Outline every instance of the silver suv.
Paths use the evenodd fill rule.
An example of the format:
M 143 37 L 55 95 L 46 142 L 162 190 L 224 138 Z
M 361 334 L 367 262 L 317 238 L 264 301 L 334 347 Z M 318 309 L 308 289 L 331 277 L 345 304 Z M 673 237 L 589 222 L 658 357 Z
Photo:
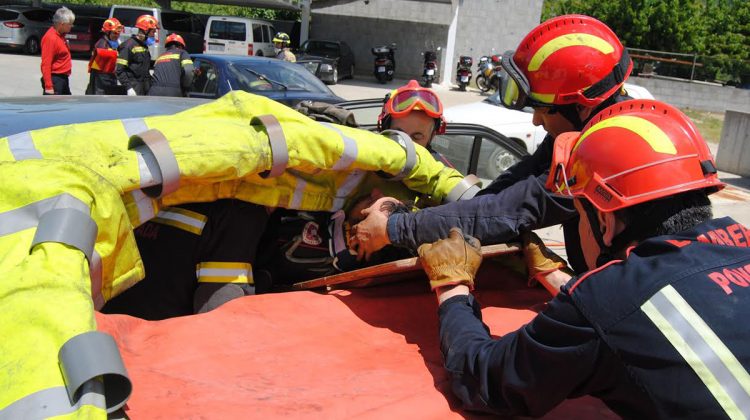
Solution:
M 52 18 L 54 11 L 38 8 L 19 6 L 6 6 L 0 8 L 0 46 L 7 46 L 17 48 L 23 48 L 24 52 L 34 55 L 40 53 L 40 41 L 44 34 L 52 24 Z

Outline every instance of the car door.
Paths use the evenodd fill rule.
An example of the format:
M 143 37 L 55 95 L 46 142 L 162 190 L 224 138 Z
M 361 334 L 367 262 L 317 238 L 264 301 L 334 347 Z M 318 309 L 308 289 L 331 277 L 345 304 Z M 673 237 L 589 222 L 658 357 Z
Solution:
M 514 141 L 492 129 L 481 125 L 473 124 L 449 123 L 445 133 L 435 137 L 431 143 L 432 149 L 445 157 L 455 169 L 464 174 L 475 174 L 482 180 L 485 187 L 501 173 L 528 154 L 524 148 Z M 359 127 L 373 131 L 377 130 L 377 120 L 384 100 L 378 98 L 344 102 L 337 105 L 353 112 Z
M 192 97 L 210 99 L 218 98 L 219 94 L 219 89 L 220 75 L 218 67 L 214 64 L 204 59 L 194 59 L 194 67 L 196 70 L 196 74 L 194 77 L 188 92 L 188 96 Z

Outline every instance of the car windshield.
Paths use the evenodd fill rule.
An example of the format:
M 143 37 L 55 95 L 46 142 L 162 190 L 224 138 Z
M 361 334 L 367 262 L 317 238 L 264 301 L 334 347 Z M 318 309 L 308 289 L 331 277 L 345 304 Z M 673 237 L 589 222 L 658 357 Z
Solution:
M 243 62 L 233 63 L 228 67 L 233 79 L 232 85 L 233 89 L 251 92 L 268 91 L 306 91 L 315 93 L 330 94 L 330 90 L 318 79 L 302 66 L 292 64 L 282 65 L 286 62 L 263 61 L 265 62 Z
M 308 41 L 303 48 L 303 52 L 308 54 L 315 55 L 330 57 L 339 55 L 339 46 L 335 43 L 331 42 L 313 41 Z

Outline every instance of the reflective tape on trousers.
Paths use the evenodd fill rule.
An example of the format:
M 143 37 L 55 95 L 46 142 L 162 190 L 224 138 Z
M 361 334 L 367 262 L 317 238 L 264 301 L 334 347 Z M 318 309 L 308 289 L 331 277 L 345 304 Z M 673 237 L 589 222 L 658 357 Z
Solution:
M 321 122 L 322 125 L 338 133 L 341 137 L 343 141 L 344 147 L 342 154 L 336 163 L 332 166 L 332 170 L 339 171 L 349 168 L 356 159 L 358 154 L 358 148 L 355 140 L 345 134 L 337 127 L 329 123 Z

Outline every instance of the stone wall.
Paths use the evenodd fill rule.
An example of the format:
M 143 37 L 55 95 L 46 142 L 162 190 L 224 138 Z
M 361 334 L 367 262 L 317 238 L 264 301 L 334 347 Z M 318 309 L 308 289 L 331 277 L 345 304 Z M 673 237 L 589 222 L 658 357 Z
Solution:
M 681 108 L 686 107 L 699 110 L 723 113 L 728 110 L 750 112 L 750 90 L 732 87 L 686 81 L 652 78 L 631 77 L 628 82 L 645 87 L 653 94 L 656 99 L 666 102 Z

